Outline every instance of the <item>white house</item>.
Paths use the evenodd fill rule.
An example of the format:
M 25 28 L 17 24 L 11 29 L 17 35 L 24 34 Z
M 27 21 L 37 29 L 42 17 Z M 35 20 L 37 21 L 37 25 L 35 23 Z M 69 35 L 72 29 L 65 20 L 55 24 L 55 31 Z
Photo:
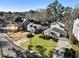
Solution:
M 32 31 L 35 32 L 37 30 L 43 29 L 43 27 L 39 24 L 29 23 L 27 26 L 27 31 L 31 31 L 30 32 Z M 35 27 L 36 27 L 36 28 L 35 29 Z
M 59 28 L 54 27 L 53 29 L 49 28 L 47 29 L 43 32 L 45 36 L 46 35 L 51 36 L 55 38 L 66 37 L 67 36 L 67 32 L 63 30 L 62 30 Z
M 57 21 L 58 22 L 55 22 L 51 23 L 50 28 L 46 29 L 44 32 L 45 35 L 54 36 L 59 38 L 62 37 L 66 37 L 67 35 L 67 31 L 65 31 L 64 27 L 66 26 L 62 23 Z
M 79 42 L 79 19 L 77 18 L 74 22 L 73 29 L 73 33 L 74 35 L 77 39 Z

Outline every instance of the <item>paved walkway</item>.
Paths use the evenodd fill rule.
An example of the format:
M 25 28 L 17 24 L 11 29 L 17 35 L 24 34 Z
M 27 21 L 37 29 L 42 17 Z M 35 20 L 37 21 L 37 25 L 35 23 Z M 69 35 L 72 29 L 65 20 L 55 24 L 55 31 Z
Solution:
M 29 40 L 29 38 L 25 37 L 17 41 L 12 42 L 15 44 L 18 46 L 19 46 L 23 43 Z

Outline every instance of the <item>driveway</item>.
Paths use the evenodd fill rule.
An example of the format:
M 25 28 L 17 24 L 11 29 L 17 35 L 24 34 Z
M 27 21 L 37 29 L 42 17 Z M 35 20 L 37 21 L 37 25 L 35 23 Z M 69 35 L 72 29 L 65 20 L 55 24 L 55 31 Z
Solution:
M 62 48 L 69 48 L 70 49 L 72 47 L 70 41 L 68 39 L 64 38 L 60 38 L 57 45 L 56 50 L 60 50 Z
M 64 58 L 64 52 L 65 52 L 63 48 L 66 48 L 70 49 L 72 47 L 70 41 L 68 39 L 64 38 L 60 38 L 57 45 L 56 50 L 55 48 L 56 52 L 53 54 L 53 58 Z

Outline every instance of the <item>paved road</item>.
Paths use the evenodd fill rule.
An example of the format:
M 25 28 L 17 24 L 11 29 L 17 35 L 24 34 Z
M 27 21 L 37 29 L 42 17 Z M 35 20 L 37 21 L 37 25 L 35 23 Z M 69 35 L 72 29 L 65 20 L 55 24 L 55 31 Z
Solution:
M 13 46 L 16 50 L 21 50 L 23 52 L 25 51 L 13 44 L 4 37 L 4 34 L 0 33 L 0 40 L 3 52 L 3 55 L 7 56 L 8 55 L 14 57 L 16 57 L 16 53 L 12 50 Z M 0 46 L 0 48 L 1 48 L 1 47 Z

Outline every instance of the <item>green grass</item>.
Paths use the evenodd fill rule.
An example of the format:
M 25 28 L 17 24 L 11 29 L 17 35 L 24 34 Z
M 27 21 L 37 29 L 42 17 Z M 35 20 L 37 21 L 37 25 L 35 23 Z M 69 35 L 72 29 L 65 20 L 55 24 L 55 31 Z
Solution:
M 75 51 L 79 52 L 79 47 L 76 45 L 72 45 L 72 47 Z
M 32 38 L 31 39 L 33 47 L 33 49 L 32 47 L 33 51 L 37 51 L 35 50 L 35 46 L 40 45 L 46 48 L 47 49 L 45 53 L 47 55 L 49 54 L 47 53 L 51 50 L 55 49 L 56 47 L 56 42 L 55 42 L 52 40 L 45 40 L 41 38 L 38 37 L 42 34 L 38 34 L 36 35 Z M 21 44 L 21 46 L 23 49 L 27 49 L 28 45 L 30 44 L 30 40 L 27 41 Z
M 72 47 L 76 52 L 76 54 L 79 58 L 79 49 L 78 45 L 72 45 Z

